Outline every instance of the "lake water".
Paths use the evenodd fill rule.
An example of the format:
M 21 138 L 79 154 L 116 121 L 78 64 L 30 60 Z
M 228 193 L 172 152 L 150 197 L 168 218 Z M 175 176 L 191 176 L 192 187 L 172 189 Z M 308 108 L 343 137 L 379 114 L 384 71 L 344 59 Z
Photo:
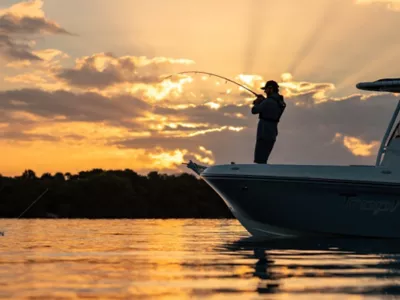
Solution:
M 241 299 L 311 299 L 354 299 L 400 295 L 400 242 L 379 240 L 356 240 L 352 239 L 261 241 L 252 240 L 240 224 L 235 220 L 33 220 L 0 220 L 0 231 L 4 231 L 4 236 L 0 236 L 0 298 L 15 299 L 95 299 L 99 298 L 118 299 L 186 299 L 190 298 Z

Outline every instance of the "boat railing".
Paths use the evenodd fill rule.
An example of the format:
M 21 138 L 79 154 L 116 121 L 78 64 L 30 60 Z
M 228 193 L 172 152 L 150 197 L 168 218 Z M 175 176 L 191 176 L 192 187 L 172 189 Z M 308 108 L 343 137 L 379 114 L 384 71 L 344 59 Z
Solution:
M 391 141 L 394 137 L 399 127 L 399 123 L 398 122 L 393 132 L 392 130 L 400 110 L 400 99 L 397 104 L 397 106 L 388 125 L 387 129 L 381 143 L 376 160 L 376 166 L 377 166 L 381 165 L 382 159 L 382 157 L 385 153 Z
M 383 78 L 385 79 L 380 79 L 373 82 L 361 82 L 355 85 L 357 88 L 361 90 L 381 92 L 398 93 L 400 92 L 400 78 Z M 399 126 L 399 122 L 393 131 L 392 130 L 397 118 L 398 114 L 400 110 L 400 99 L 389 123 L 386 131 L 382 139 L 380 147 L 377 156 L 375 165 L 380 166 L 382 162 L 382 157 L 386 152 L 390 143 L 395 136 L 395 134 Z

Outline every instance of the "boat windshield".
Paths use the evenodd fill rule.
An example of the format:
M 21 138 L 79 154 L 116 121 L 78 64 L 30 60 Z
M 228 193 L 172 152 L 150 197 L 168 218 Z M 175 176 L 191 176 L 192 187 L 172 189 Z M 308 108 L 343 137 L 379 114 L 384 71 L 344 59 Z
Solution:
M 382 157 L 386 151 L 387 148 L 390 144 L 394 137 L 395 139 L 400 137 L 400 122 L 397 122 L 397 123 L 396 127 L 393 127 L 395 123 L 399 113 L 400 109 L 400 99 L 397 104 L 397 106 L 393 114 L 381 143 L 380 149 L 379 149 L 376 161 L 376 165 L 378 166 L 382 163 L 381 162 Z
M 388 142 L 388 146 L 389 145 L 393 138 L 394 139 L 400 138 L 400 121 L 395 128 L 395 129 L 392 134 Z
M 384 78 L 371 82 L 361 82 L 355 85 L 360 90 L 384 92 L 400 93 L 400 78 Z M 381 164 L 381 160 L 383 155 L 393 138 L 399 138 L 400 136 L 399 121 L 393 131 L 392 130 L 395 123 L 400 110 L 400 99 L 393 114 L 386 131 L 381 143 L 378 153 L 376 161 L 377 166 Z

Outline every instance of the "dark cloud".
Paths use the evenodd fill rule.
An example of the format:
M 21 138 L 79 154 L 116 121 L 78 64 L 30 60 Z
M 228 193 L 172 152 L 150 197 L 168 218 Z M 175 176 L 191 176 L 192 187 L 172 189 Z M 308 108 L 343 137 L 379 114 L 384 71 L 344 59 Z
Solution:
M 0 56 L 4 57 L 7 61 L 21 60 L 38 61 L 43 60 L 33 53 L 33 49 L 28 40 L 36 34 L 62 34 L 73 35 L 54 22 L 41 17 L 23 16 L 22 17 L 14 15 L 11 13 L 7 13 L 0 16 Z
M 0 33 L 0 54 L 8 60 L 22 60 L 39 61 L 43 59 L 32 53 L 32 49 L 30 45 L 26 43 L 22 42 L 18 43 L 16 42 L 8 36 Z
M 22 111 L 48 118 L 53 118 L 60 115 L 65 116 L 67 121 L 80 121 L 93 122 L 112 121 L 117 122 L 126 118 L 132 118 L 140 116 L 145 112 L 151 109 L 149 105 L 138 99 L 127 96 L 122 96 L 111 99 L 100 95 L 96 93 L 90 93 L 76 94 L 64 91 L 47 92 L 36 89 L 24 89 L 20 90 L 16 90 L 0 92 L 0 110 L 13 111 Z
M 199 105 L 195 107 L 190 107 L 186 109 L 174 109 L 162 107 L 156 107 L 154 112 L 160 115 L 172 115 L 178 117 L 187 118 L 188 122 L 199 123 L 207 123 L 213 126 L 223 126 L 227 125 L 232 126 L 245 126 L 249 123 L 245 118 L 241 119 L 229 114 L 236 113 L 240 113 L 247 117 L 251 116 L 250 107 L 246 106 L 240 106 L 232 105 L 222 106 L 219 110 L 211 109 L 207 106 L 203 105 Z
M 186 137 L 174 137 L 162 136 L 142 137 L 134 138 L 130 139 L 122 140 L 116 143 L 119 146 L 123 148 L 144 148 L 146 149 L 158 147 L 162 147 L 165 149 L 170 149 L 183 148 L 191 150 L 197 149 L 204 141 L 204 136 L 198 135 L 190 138 Z M 212 139 L 215 133 L 209 133 L 206 138 Z
M 9 131 L 1 132 L 0 133 L 0 140 L 15 141 L 32 141 L 39 140 L 55 142 L 60 140 L 60 138 L 54 136 L 43 134 L 34 134 L 21 132 Z
M 224 162 L 230 159 L 232 160 L 239 157 L 243 158 L 247 156 L 251 159 L 252 145 L 253 147 L 252 134 L 248 131 L 244 131 L 245 133 L 239 133 L 227 130 L 220 132 L 212 132 L 202 135 L 198 135 L 191 137 L 176 137 L 158 136 L 146 138 L 142 137 L 138 138 L 122 140 L 112 144 L 122 148 L 148 149 L 148 150 L 160 147 L 165 150 L 185 149 L 189 151 L 189 153 L 197 153 L 209 157 L 209 155 L 200 151 L 198 147 L 203 146 L 208 150 L 212 150 L 214 156 L 218 159 L 219 163 Z M 186 159 L 196 158 L 187 156 Z
M 121 96 L 108 98 L 95 93 L 76 94 L 64 91 L 48 92 L 35 89 L 23 89 L 11 91 L 0 92 L 0 117 L 16 124 L 22 124 L 19 119 L 12 120 L 8 117 L 12 111 L 24 112 L 48 118 L 54 118 L 61 115 L 66 119 L 57 119 L 57 122 L 73 121 L 96 122 L 103 122 L 109 125 L 122 126 L 133 132 L 150 131 L 152 136 L 126 139 L 116 137 L 104 142 L 124 148 L 154 149 L 160 147 L 166 150 L 187 149 L 191 153 L 200 153 L 199 146 L 203 146 L 212 151 L 217 163 L 234 161 L 252 163 L 257 122 L 257 116 L 251 115 L 249 107 L 232 105 L 224 106 L 217 110 L 204 106 L 193 107 L 177 110 L 160 106 L 153 107 L 142 101 L 131 96 Z M 341 140 L 335 141 L 336 134 L 359 138 L 368 143 L 381 140 L 397 103 L 397 98 L 389 93 L 372 96 L 366 99 L 357 94 L 340 101 L 331 101 L 315 104 L 312 99 L 312 93 L 287 99 L 287 108 L 279 126 L 278 140 L 271 156 L 271 163 L 340 164 L 372 163 L 375 157 L 355 157 L 344 145 Z M 9 137 L 27 139 L 25 135 L 18 136 L 16 133 L 21 127 L 10 126 L 6 131 Z M 149 130 L 150 126 L 159 124 L 159 117 L 166 117 L 163 130 Z M 189 136 L 193 132 L 220 128 L 225 125 L 225 130 Z M 144 120 L 150 112 L 158 116 L 154 121 Z M 198 128 L 188 128 L 179 123 L 198 124 Z M 245 128 L 238 132 L 229 130 L 229 126 Z M 245 118 L 230 117 L 240 112 Z M 47 138 L 49 137 L 37 135 L 35 139 Z M 35 126 L 31 120 L 27 123 L 30 127 Z M 79 136 L 66 137 L 80 140 Z M 175 126 L 167 125 L 175 122 Z
M 278 139 L 271 157 L 271 162 L 276 163 L 333 164 L 369 164 L 374 162 L 375 157 L 367 157 L 355 156 L 345 147 L 341 141 L 334 142 L 335 135 L 339 133 L 343 135 L 360 138 L 367 143 L 381 140 L 397 103 L 397 99 L 392 95 L 383 95 L 373 96 L 365 100 L 357 95 L 342 101 L 332 101 L 304 106 L 295 106 L 295 102 L 306 102 L 298 97 L 287 100 L 288 106 L 279 126 L 279 132 Z M 192 137 L 166 137 L 160 136 L 117 141 L 117 146 L 131 148 L 152 148 L 156 145 L 168 149 L 184 148 L 193 151 L 201 145 L 213 151 L 217 163 L 227 163 L 231 161 L 252 163 L 257 122 L 256 115 L 246 121 L 246 128 L 239 132 L 226 130 L 219 132 L 211 132 L 204 135 L 199 135 Z M 214 111 L 210 115 L 203 114 L 203 121 L 210 121 L 207 117 L 215 118 L 219 111 Z M 192 117 L 193 111 L 185 110 Z M 237 110 L 242 112 L 243 107 Z
M 237 127 L 246 125 L 246 121 L 229 116 L 225 116 L 226 112 L 234 112 L 235 109 L 233 105 L 226 106 L 217 111 L 205 106 L 201 106 L 184 110 L 176 110 L 159 106 L 154 107 L 132 96 L 116 96 L 109 98 L 96 93 L 90 93 L 90 92 L 78 94 L 66 91 L 60 91 L 49 92 L 38 89 L 19 89 L 0 92 L 0 112 L 8 113 L 6 120 L 10 122 L 19 123 L 24 122 L 25 125 L 33 126 L 34 121 L 30 120 L 16 120 L 9 116 L 14 111 L 24 112 L 50 119 L 62 116 L 66 117 L 63 119 L 58 118 L 55 122 L 81 121 L 88 122 L 105 122 L 110 125 L 127 127 L 129 130 L 158 131 L 157 129 L 149 130 L 151 125 L 158 125 L 160 121 L 143 121 L 136 118 L 140 117 L 144 117 L 150 112 L 160 118 L 165 117 L 174 121 L 167 121 L 165 125 L 164 131 L 195 131 L 221 127 L 222 126 L 232 126 Z M 196 125 L 195 129 L 178 123 L 188 123 Z M 237 111 L 246 111 L 241 107 L 237 107 Z M 172 123 L 175 125 L 168 125 Z
M 48 33 L 49 34 L 66 34 L 70 35 L 71 33 L 62 28 L 56 23 L 41 17 L 30 17 L 26 16 L 22 17 L 18 17 L 10 13 L 0 16 L 0 33 L 10 35 L 22 34 L 25 35 L 30 35 L 39 33 L 42 34 Z
M 148 84 L 160 82 L 160 77 L 156 75 L 156 70 L 148 71 L 143 70 L 137 71 L 139 67 L 134 57 L 116 57 L 111 53 L 99 53 L 83 59 L 80 64 L 72 68 L 67 68 L 58 73 L 57 77 L 67 82 L 71 85 L 83 88 L 99 88 L 99 89 L 121 83 L 144 83 Z M 157 65 L 157 61 L 151 63 Z M 98 64 L 102 64 L 101 68 Z
M 102 72 L 98 70 L 95 64 L 96 56 L 91 56 L 93 57 L 86 58 L 83 64 L 79 68 L 75 69 L 64 69 L 58 74 L 58 78 L 66 80 L 69 84 L 78 86 L 83 87 L 96 87 L 103 88 L 114 84 L 119 83 L 124 81 L 122 75 L 119 71 L 119 66 L 112 65 L 108 65 Z M 127 69 L 133 72 L 135 66 L 127 64 L 124 64 Z
M 293 125 L 299 130 L 305 130 L 311 132 L 323 129 L 328 129 L 332 132 L 339 132 L 353 136 L 362 137 L 368 140 L 380 139 L 388 123 L 397 101 L 395 96 L 389 94 L 375 96 L 363 101 L 360 95 L 353 96 L 343 101 L 329 101 L 319 104 L 315 104 L 308 106 L 295 106 L 290 101 L 288 107 L 282 121 L 281 127 L 289 129 Z

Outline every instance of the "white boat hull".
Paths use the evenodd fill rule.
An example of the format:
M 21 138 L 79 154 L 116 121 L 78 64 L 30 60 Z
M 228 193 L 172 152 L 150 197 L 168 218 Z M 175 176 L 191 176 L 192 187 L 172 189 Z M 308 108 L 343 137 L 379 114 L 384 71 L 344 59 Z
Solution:
M 308 237 L 311 236 L 319 236 L 314 233 L 298 231 L 271 225 L 265 222 L 264 223 L 255 221 L 241 213 L 239 209 L 232 209 L 232 212 L 235 217 L 249 233 L 253 236 L 257 237 L 280 238 Z
M 314 236 L 351 236 L 400 238 L 400 185 L 393 182 L 387 182 L 346 180 L 299 178 L 288 176 L 246 175 L 246 171 L 239 173 L 241 169 L 247 170 L 261 167 L 253 165 L 227 165 L 208 168 L 202 173 L 202 177 L 220 196 L 231 210 L 233 214 L 249 232 L 254 236 L 285 237 Z M 351 167 L 331 167 L 332 172 L 340 173 L 340 169 L 347 172 L 353 168 L 354 173 L 362 169 L 366 173 L 382 174 L 383 169 L 374 167 L 369 168 Z M 284 167 L 264 166 L 264 174 L 272 173 L 275 168 L 284 169 Z M 310 167 L 304 167 L 303 172 L 310 171 Z M 319 174 L 324 167 L 311 167 L 315 169 L 320 169 Z M 233 168 L 237 169 L 235 173 L 229 170 Z M 386 178 L 390 180 L 390 174 L 386 174 Z M 297 167 L 300 173 L 302 168 Z
M 236 164 L 205 167 L 190 162 L 187 166 L 203 178 L 220 196 L 231 210 L 233 214 L 253 236 L 284 237 L 317 236 L 349 236 L 383 238 L 400 238 L 400 122 L 395 126 L 400 109 L 399 101 L 382 140 L 378 153 L 375 166 L 328 166 L 294 165 Z M 384 79 L 376 81 L 357 84 L 360 89 L 379 91 L 400 92 L 400 79 Z

